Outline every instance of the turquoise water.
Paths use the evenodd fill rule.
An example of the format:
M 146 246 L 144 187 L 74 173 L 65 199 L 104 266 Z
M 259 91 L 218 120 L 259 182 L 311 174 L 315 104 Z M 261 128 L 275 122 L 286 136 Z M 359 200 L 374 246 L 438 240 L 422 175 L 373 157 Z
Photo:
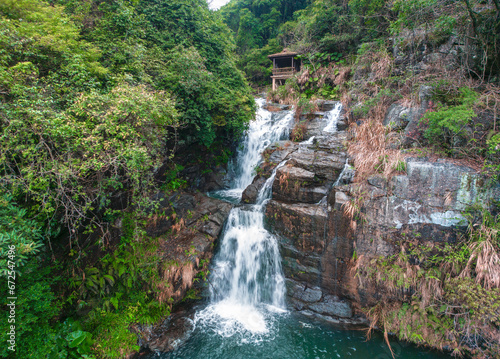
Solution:
M 248 359 L 252 358 L 267 359 L 314 359 L 347 358 L 370 359 L 388 359 L 392 358 L 391 354 L 380 333 L 374 333 L 368 342 L 364 330 L 343 330 L 324 323 L 314 322 L 297 314 L 287 313 L 273 314 L 273 318 L 267 318 L 270 324 L 268 333 L 252 334 L 244 330 L 233 332 L 228 337 L 221 333 L 219 323 L 198 321 L 190 339 L 182 346 L 173 352 L 151 357 L 166 359 Z M 391 344 L 395 358 L 414 359 L 425 359 L 452 358 L 442 353 L 391 340 Z

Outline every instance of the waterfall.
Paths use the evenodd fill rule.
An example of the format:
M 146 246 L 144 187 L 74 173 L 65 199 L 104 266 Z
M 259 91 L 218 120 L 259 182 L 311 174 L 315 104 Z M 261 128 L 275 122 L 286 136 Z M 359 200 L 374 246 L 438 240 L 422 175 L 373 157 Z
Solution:
M 224 197 L 239 201 L 244 190 L 252 181 L 255 176 L 255 170 L 262 160 L 262 152 L 270 145 L 281 140 L 289 138 L 290 127 L 293 125 L 293 111 L 284 111 L 272 113 L 264 109 L 265 99 L 256 99 L 257 107 L 256 118 L 250 124 L 246 134 L 237 152 L 236 161 L 232 161 L 229 165 L 228 172 L 233 179 L 229 181 L 232 188 L 217 192 Z
M 346 158 L 346 161 L 344 166 L 336 181 L 333 185 L 334 186 L 338 186 L 343 179 L 346 174 L 347 171 L 350 170 L 350 166 L 348 162 L 348 158 Z
M 331 111 L 329 111 L 326 117 L 327 123 L 326 127 L 323 130 L 323 132 L 332 133 L 337 131 L 337 123 L 342 109 L 342 105 L 339 101 Z
M 265 206 L 272 194 L 272 185 L 278 168 L 284 165 L 286 161 L 282 161 L 275 169 L 260 191 L 255 205 L 244 205 L 232 209 L 221 237 L 220 249 L 214 260 L 210 281 L 210 304 L 196 315 L 195 322 L 202 321 L 222 336 L 229 336 L 243 332 L 254 335 L 269 332 L 269 325 L 276 313 L 285 312 L 285 304 L 284 300 L 285 288 L 278 243 L 276 237 L 264 228 L 264 216 Z M 233 182 L 232 188 L 220 192 L 226 192 L 226 197 L 242 192 L 252 181 L 254 176 L 253 169 L 261 160 L 261 154 L 266 147 L 288 135 L 290 127 L 293 122 L 293 112 L 288 112 L 274 115 L 264 109 L 265 100 L 257 100 L 259 108 L 256 120 L 251 123 L 233 169 L 237 176 Z

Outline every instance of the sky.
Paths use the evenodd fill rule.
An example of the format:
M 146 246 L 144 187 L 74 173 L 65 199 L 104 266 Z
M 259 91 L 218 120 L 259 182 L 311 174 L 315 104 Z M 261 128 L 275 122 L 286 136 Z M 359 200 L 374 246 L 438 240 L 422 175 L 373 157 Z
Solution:
M 229 0 L 207 0 L 207 1 L 209 4 L 210 9 L 217 9 L 229 2 Z

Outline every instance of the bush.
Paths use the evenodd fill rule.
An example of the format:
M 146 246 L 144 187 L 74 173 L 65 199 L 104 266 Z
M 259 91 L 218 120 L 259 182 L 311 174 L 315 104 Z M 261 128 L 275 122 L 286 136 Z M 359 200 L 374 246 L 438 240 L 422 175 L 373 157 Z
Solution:
M 427 121 L 429 126 L 424 135 L 429 140 L 431 144 L 440 146 L 449 149 L 453 149 L 466 134 L 466 127 L 475 115 L 473 107 L 478 97 L 477 93 L 470 89 L 463 87 L 458 90 L 456 96 L 450 96 L 443 99 L 445 102 L 438 107 L 435 111 L 428 111 L 425 115 L 422 120 Z M 437 93 L 438 98 L 443 95 Z

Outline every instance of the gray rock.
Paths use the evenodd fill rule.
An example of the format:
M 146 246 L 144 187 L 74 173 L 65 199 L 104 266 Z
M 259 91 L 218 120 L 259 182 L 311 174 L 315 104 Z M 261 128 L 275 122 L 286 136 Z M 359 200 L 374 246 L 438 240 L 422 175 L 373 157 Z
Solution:
M 347 122 L 343 120 L 339 120 L 337 123 L 337 130 L 340 131 L 344 131 L 348 129 L 348 125 Z
M 348 202 L 350 197 L 346 195 L 347 194 L 341 191 L 335 191 L 335 195 L 334 200 L 335 198 L 334 207 L 337 210 L 341 210 L 341 209 L 344 204 L 344 203 Z
M 325 101 L 321 103 L 320 106 L 319 105 L 321 111 L 327 112 L 332 110 L 338 103 L 338 101 Z
M 336 317 L 345 318 L 352 318 L 352 310 L 350 306 L 347 302 L 339 300 L 336 296 L 331 296 L 329 295 L 324 297 L 322 301 L 308 305 L 309 309 L 320 314 Z
M 320 301 L 322 297 L 322 292 L 320 288 L 316 287 L 310 287 L 306 284 L 301 284 L 294 282 L 292 283 L 294 284 L 288 287 L 288 295 L 293 298 L 307 303 L 312 303 Z
M 330 153 L 318 150 L 317 151 L 307 148 L 305 149 L 301 149 L 291 154 L 290 157 L 289 164 L 306 170 L 311 172 L 319 178 L 330 180 L 332 181 L 336 179 L 343 168 L 347 157 L 345 153 Z
M 432 96 L 432 92 L 433 88 L 430 86 L 422 85 L 419 90 L 419 99 L 421 103 L 421 109 L 426 110 L 428 107 L 428 103 L 430 100 Z
M 293 182 L 297 181 L 302 182 L 314 182 L 315 173 L 312 172 L 299 167 L 295 167 L 286 165 L 278 169 L 277 174 L 277 178 L 283 177 L 288 179 L 289 182 Z
M 410 121 L 412 113 L 412 109 L 403 106 L 399 104 L 394 104 L 389 107 L 383 122 L 383 125 L 388 127 L 392 130 L 396 131 L 404 129 Z
M 374 175 L 370 177 L 367 180 L 370 185 L 377 187 L 381 189 L 385 189 L 387 185 L 387 181 L 383 176 L 379 175 Z
M 192 322 L 193 313 L 180 312 L 172 314 L 160 327 L 155 328 L 150 338 L 142 343 L 144 347 L 154 352 L 168 352 L 176 349 L 186 342 L 189 338 L 194 328 L 193 321 Z
M 252 204 L 256 202 L 259 192 L 266 180 L 265 178 L 261 177 L 256 177 L 253 182 L 253 183 L 248 186 L 247 187 L 243 192 L 242 195 L 242 202 Z

